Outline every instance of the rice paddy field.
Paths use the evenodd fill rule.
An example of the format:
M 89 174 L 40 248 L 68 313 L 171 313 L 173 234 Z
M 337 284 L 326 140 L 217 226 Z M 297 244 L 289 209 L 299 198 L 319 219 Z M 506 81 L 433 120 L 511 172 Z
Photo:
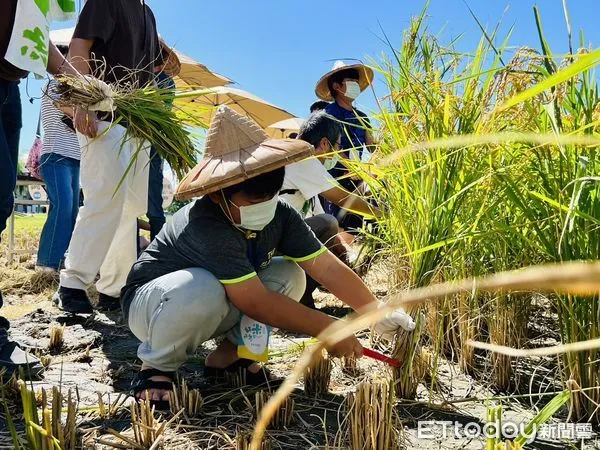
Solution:
M 418 322 L 413 333 L 400 332 L 391 343 L 370 335 L 366 324 L 386 311 L 370 311 L 361 319 L 351 317 L 321 335 L 320 343 L 280 331 L 274 334 L 269 367 L 286 381 L 279 390 L 244 387 L 243 376 L 208 385 L 201 375 L 202 360 L 213 344 L 205 345 L 183 369 L 168 412 L 158 413 L 127 398 L 128 383 L 139 366 L 135 356 L 136 342 L 117 314 L 77 318 L 62 315 L 49 301 L 57 280 L 34 272 L 35 256 L 23 255 L 11 265 L 2 258 L 0 287 L 8 304 L 2 310 L 12 320 L 12 336 L 41 357 L 48 369 L 43 380 L 30 383 L 4 382 L 0 434 L 0 448 L 67 449 L 77 448 L 324 449 L 545 449 L 600 449 L 600 135 L 600 100 L 594 67 L 600 62 L 600 50 L 588 47 L 584 35 L 570 36 L 571 53 L 556 56 L 546 43 L 542 19 L 534 12 L 540 41 L 522 49 L 506 48 L 507 37 L 483 30 L 480 44 L 466 55 L 428 30 L 424 11 L 409 27 L 400 46 L 390 44 L 383 55 L 370 61 L 378 74 L 379 110 L 371 112 L 379 147 L 370 163 L 352 163 L 352 170 L 369 186 L 370 196 L 386 213 L 366 226 L 360 238 L 366 284 L 392 308 L 402 305 Z M 396 368 L 364 358 L 354 361 L 330 359 L 322 353 L 322 343 L 338 340 L 355 331 L 365 346 L 379 350 L 401 362 Z M 42 222 L 41 218 L 17 218 L 18 246 L 35 252 Z M 349 312 L 331 295 L 320 291 L 318 306 L 332 315 L 343 316 Z M 2 240 L 0 255 L 5 255 L 6 239 Z

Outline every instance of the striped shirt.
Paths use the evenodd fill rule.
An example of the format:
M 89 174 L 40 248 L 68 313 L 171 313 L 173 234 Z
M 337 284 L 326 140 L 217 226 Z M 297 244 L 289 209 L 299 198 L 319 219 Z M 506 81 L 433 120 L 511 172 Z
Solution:
M 51 79 L 44 89 L 41 104 L 41 121 L 43 129 L 43 149 L 42 154 L 49 153 L 54 153 L 66 157 L 80 160 L 80 147 L 76 133 L 67 126 L 62 120 L 64 113 L 54 106 L 52 99 L 57 96 L 56 91 L 57 81 Z

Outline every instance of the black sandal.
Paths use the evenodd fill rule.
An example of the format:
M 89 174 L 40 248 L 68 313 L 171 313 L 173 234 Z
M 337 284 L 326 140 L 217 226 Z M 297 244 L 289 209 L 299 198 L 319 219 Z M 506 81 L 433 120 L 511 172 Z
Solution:
M 136 400 L 140 400 L 137 394 L 148 390 L 149 389 L 156 389 L 172 391 L 175 377 L 175 372 L 166 372 L 151 368 L 139 371 L 135 376 L 131 383 L 131 388 L 130 393 Z M 150 400 L 150 404 L 155 407 L 156 410 L 160 410 L 162 411 L 170 409 L 170 404 L 168 400 Z M 170 378 L 171 382 L 163 381 L 159 381 L 151 380 L 150 378 L 155 376 L 162 376 Z
M 243 377 L 244 385 L 256 386 L 267 385 L 270 387 L 276 387 L 280 385 L 283 380 L 279 378 L 273 378 L 271 372 L 267 368 L 263 366 L 255 373 L 249 371 L 248 368 L 253 364 L 257 362 L 253 360 L 244 358 L 241 358 L 224 368 L 204 367 L 204 375 L 209 378 L 226 379 L 230 375 L 234 376 L 239 374 Z

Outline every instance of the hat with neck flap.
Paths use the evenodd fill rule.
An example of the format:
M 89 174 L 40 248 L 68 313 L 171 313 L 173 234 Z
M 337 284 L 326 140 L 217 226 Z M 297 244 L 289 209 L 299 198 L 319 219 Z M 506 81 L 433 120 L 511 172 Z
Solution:
M 305 141 L 294 139 L 270 139 L 264 131 L 252 120 L 235 112 L 226 106 L 221 106 L 216 113 L 207 134 L 205 150 L 202 159 L 179 184 L 176 195 L 177 200 L 184 200 L 205 195 L 236 184 L 248 179 L 314 155 L 314 147 Z

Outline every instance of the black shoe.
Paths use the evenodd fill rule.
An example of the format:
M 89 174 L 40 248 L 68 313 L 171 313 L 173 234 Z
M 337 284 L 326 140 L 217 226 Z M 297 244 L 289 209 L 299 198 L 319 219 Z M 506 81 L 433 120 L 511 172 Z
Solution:
M 13 374 L 17 373 L 22 380 L 39 380 L 44 370 L 43 366 L 38 358 L 29 353 L 24 351 L 13 341 L 7 341 L 0 349 L 0 379 L 8 380 Z
M 97 306 L 96 304 L 96 309 L 104 312 L 117 311 L 121 309 L 120 301 L 120 297 L 113 297 L 99 292 L 99 298 Z
M 60 286 L 58 290 L 51 299 L 58 308 L 64 311 L 76 314 L 89 314 L 93 312 L 93 309 L 85 290 L 81 289 L 77 289 Z

